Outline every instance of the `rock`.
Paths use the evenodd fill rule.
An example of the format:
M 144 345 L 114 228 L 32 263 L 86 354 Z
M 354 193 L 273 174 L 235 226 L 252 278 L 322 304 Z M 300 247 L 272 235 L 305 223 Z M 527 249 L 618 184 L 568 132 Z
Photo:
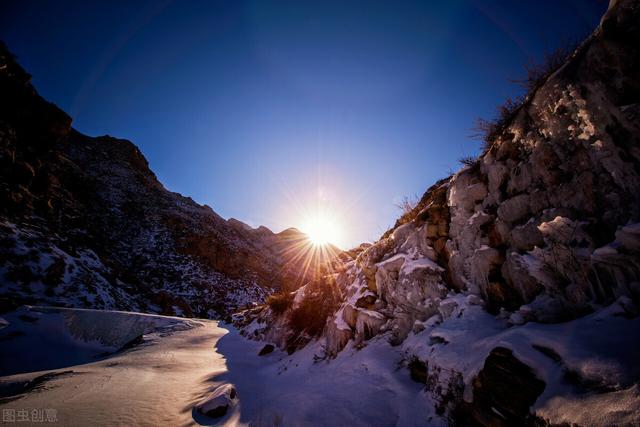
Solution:
M 633 224 L 622 227 L 618 231 L 617 229 L 615 236 L 617 241 L 625 248 L 630 251 L 640 252 L 640 224 Z
M 478 295 L 472 294 L 470 294 L 465 297 L 467 303 L 471 305 L 481 305 L 483 304 L 483 300 Z
M 400 246 L 415 229 L 414 223 L 407 223 L 395 229 L 391 235 L 391 239 L 394 241 L 395 245 Z
M 235 388 L 229 384 L 223 384 L 217 388 L 206 398 L 196 406 L 196 410 L 202 414 L 214 418 L 218 418 L 224 416 L 228 411 L 229 407 L 235 403 L 237 396 Z
M 510 176 L 508 181 L 507 192 L 510 194 L 516 194 L 521 193 L 527 191 L 531 187 L 532 183 L 532 167 L 530 163 L 526 162 L 521 162 L 517 167 L 513 169 Z
M 412 331 L 415 334 L 417 334 L 425 330 L 426 328 L 426 326 L 424 322 L 421 322 L 416 320 L 414 323 Z
M 450 186 L 448 194 L 448 203 L 450 206 L 462 209 L 466 211 L 473 211 L 476 202 L 481 201 L 487 194 L 487 188 L 483 183 L 478 181 L 477 177 L 474 172 L 467 169 L 460 172 L 454 176 L 453 185 Z
M 376 295 L 372 294 L 373 293 L 369 293 L 359 298 L 356 302 L 356 307 L 360 308 L 364 308 L 368 309 L 372 308 L 377 299 Z
M 468 417 L 472 420 L 472 424 L 498 426 L 525 425 L 530 413 L 530 408 L 544 390 L 546 386 L 545 382 L 536 377 L 531 368 L 520 361 L 514 356 L 511 350 L 501 347 L 495 347 L 485 361 L 484 366 L 473 381 L 473 403 L 464 409 Z
M 509 310 L 516 310 L 523 302 L 523 301 L 517 291 L 504 282 L 498 281 L 492 281 L 487 284 L 485 288 L 486 302 L 487 300 L 486 309 L 493 314 L 497 314 L 500 310 L 502 308 Z
M 487 246 L 483 246 L 474 250 L 470 257 L 466 261 L 465 269 L 469 278 L 475 286 L 471 289 L 478 287 L 481 289 L 485 288 L 488 282 L 496 280 L 495 273 L 500 267 L 503 261 L 503 256 L 499 250 Z
M 507 283 L 511 284 L 511 286 L 517 293 L 519 298 L 526 303 L 530 301 L 542 291 L 543 287 L 538 278 L 537 272 L 543 268 L 536 258 L 526 255 L 521 255 L 515 252 L 509 252 L 501 269 L 502 275 Z
M 343 309 L 343 319 L 348 326 L 352 329 L 356 330 L 356 326 L 358 311 L 356 308 L 349 304 L 346 304 Z
M 520 220 L 528 214 L 530 209 L 529 200 L 529 195 L 525 194 L 522 194 L 506 200 L 499 205 L 497 213 L 499 218 L 510 223 Z
M 525 224 L 512 229 L 509 236 L 509 241 L 514 249 L 520 251 L 528 251 L 537 246 L 542 246 L 544 243 L 543 236 L 534 222 L 530 221 Z
M 259 356 L 263 356 L 269 354 L 273 352 L 275 348 L 272 344 L 266 344 L 260 351 L 258 354 Z
M 426 228 L 426 234 L 428 238 L 433 239 L 437 239 L 439 236 L 439 225 L 437 224 L 427 223 Z
M 441 344 L 445 345 L 449 343 L 449 342 L 446 337 L 436 333 L 429 335 L 429 345 L 431 346 Z
M 409 362 L 408 366 L 410 374 L 411 379 L 417 382 L 422 384 L 426 384 L 428 379 L 428 372 L 427 363 L 421 360 L 414 356 Z
M 415 255 L 427 257 L 433 260 L 437 259 L 434 249 L 431 245 L 431 241 L 428 235 L 428 231 L 429 223 L 426 223 L 414 230 L 407 238 L 399 249 L 399 253 L 417 253 Z M 437 240 L 437 231 L 435 237 Z
M 353 331 L 348 327 L 347 327 L 338 320 L 332 320 L 329 321 L 325 331 L 326 342 L 325 351 L 326 355 L 330 357 L 335 357 L 347 344 L 352 337 L 353 339 Z
M 363 342 L 368 340 L 377 335 L 381 328 L 386 322 L 386 318 L 379 312 L 367 310 L 359 310 L 358 312 L 356 324 L 356 334 L 355 336 L 356 344 L 360 344 Z
M 46 269 L 45 276 L 42 282 L 50 286 L 54 287 L 63 282 L 62 281 L 66 265 L 64 259 L 60 258 L 56 258 L 52 264 Z
M 485 158 L 485 162 L 486 166 L 483 168 L 487 171 L 488 179 L 488 190 L 490 194 L 494 194 L 498 193 L 501 186 L 508 175 L 508 168 L 501 162 L 493 161 L 493 157 L 489 152 Z
M 456 301 L 452 299 L 446 299 L 439 303 L 438 307 L 438 311 L 442 319 L 446 319 L 454 314 L 454 311 L 457 309 L 458 305 Z

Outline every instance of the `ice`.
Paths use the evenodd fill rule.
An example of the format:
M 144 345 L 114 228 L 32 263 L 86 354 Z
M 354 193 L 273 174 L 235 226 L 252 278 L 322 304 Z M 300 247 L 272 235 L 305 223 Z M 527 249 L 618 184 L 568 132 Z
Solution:
M 180 425 L 195 424 L 191 409 L 217 386 L 210 378 L 226 369 L 225 358 L 214 350 L 215 342 L 227 331 L 217 327 L 217 322 L 188 320 L 179 318 L 108 311 L 28 308 L 6 315 L 11 320 L 11 327 L 19 328 L 23 335 L 3 340 L 0 352 L 2 370 L 9 368 L 25 373 L 0 377 L 0 394 L 10 398 L 1 400 L 0 409 L 43 408 L 56 408 L 59 425 Z M 104 345 L 100 341 L 112 342 L 107 327 L 108 323 L 123 331 L 128 325 L 134 329 L 144 324 L 149 327 L 142 344 L 130 346 L 106 355 L 98 353 L 115 347 Z M 58 368 L 43 366 L 41 372 L 32 362 L 48 358 L 58 361 Z M 72 323 L 67 330 L 65 319 L 83 320 L 84 326 Z M 92 337 L 90 342 L 73 335 L 84 327 L 83 337 Z M 31 390 L 28 384 L 42 384 Z M 6 335 L 8 328 L 4 328 L 0 332 Z

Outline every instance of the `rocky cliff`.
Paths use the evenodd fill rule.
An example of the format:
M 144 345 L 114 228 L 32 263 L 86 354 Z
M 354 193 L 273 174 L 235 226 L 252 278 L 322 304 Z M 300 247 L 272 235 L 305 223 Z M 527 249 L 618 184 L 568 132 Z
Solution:
M 271 342 L 291 353 L 314 342 L 321 347 L 320 358 L 329 359 L 385 340 L 414 379 L 425 384 L 425 397 L 433 400 L 435 414 L 455 425 L 533 425 L 575 423 L 582 425 L 630 425 L 640 422 L 639 371 L 634 360 L 640 360 L 639 331 L 640 271 L 640 5 L 636 0 L 613 1 L 599 26 L 560 67 L 545 77 L 494 131 L 484 152 L 461 171 L 429 188 L 413 211 L 400 218 L 395 227 L 374 244 L 345 253 L 333 273 L 271 303 L 235 317 L 246 335 Z
M 71 127 L 71 118 L 57 107 L 41 98 L 30 83 L 30 77 L 18 64 L 5 47 L 0 46 L 0 213 L 0 299 L 7 308 L 23 303 L 144 311 L 204 317 L 225 315 L 252 302 L 261 302 L 272 289 L 294 289 L 311 279 L 329 255 L 315 254 L 305 235 L 294 229 L 275 234 L 265 227 L 254 229 L 234 219 L 226 221 L 209 208 L 165 189 L 150 169 L 144 156 L 132 142 L 107 136 L 94 138 L 82 134 Z M 308 262 L 291 262 L 300 258 Z

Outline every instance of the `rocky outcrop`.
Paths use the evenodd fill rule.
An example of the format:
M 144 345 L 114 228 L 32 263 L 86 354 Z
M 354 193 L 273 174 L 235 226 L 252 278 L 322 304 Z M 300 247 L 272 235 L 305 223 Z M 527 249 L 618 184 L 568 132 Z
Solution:
M 624 316 L 637 317 L 640 296 L 640 128 L 636 115 L 640 101 L 640 45 L 640 4 L 633 0 L 614 1 L 594 33 L 518 107 L 476 162 L 429 188 L 413 211 L 406 213 L 376 244 L 343 254 L 342 264 L 331 276 L 340 296 L 335 311 L 327 317 L 321 338 L 326 358 L 335 357 L 344 347 L 359 348 L 371 340 L 385 340 L 410 352 L 425 349 L 421 357 L 435 386 L 428 388 L 451 414 L 461 407 L 450 395 L 462 377 L 472 425 L 511 425 L 528 420 L 529 410 L 545 387 L 545 382 L 509 349 L 493 344 L 493 338 L 536 322 L 543 325 L 569 322 L 600 311 L 613 304 L 624 308 Z M 266 306 L 247 311 L 240 322 L 256 337 L 279 343 L 278 336 L 291 336 L 290 312 L 274 313 Z M 450 354 L 445 348 L 458 346 L 472 352 L 457 364 L 437 354 Z M 306 294 L 300 289 L 294 299 L 303 304 Z M 515 347 L 523 344 L 517 338 L 504 339 Z
M 0 191 L 0 297 L 10 306 L 26 303 L 143 311 L 201 317 L 222 316 L 253 302 L 261 302 L 272 289 L 285 288 L 294 289 L 311 280 L 333 253 L 316 254 L 305 235 L 296 230 L 275 234 L 264 227 L 254 229 L 234 219 L 226 221 L 208 207 L 165 189 L 155 176 L 139 149 L 129 141 L 106 136 L 94 138 L 82 134 L 71 128 L 71 118 L 54 105 L 42 99 L 30 83 L 30 77 L 2 45 L 0 51 Z M 311 261 L 312 268 L 304 268 L 303 262 L 293 262 L 295 257 Z
M 545 387 L 545 383 L 536 377 L 530 368 L 517 359 L 509 349 L 497 347 L 487 356 L 483 368 L 475 378 L 473 382 L 473 393 L 474 399 L 472 403 L 464 406 L 464 410 L 468 412 L 464 415 L 468 422 L 474 422 L 481 425 L 494 426 L 529 425 L 534 425 L 529 410 Z

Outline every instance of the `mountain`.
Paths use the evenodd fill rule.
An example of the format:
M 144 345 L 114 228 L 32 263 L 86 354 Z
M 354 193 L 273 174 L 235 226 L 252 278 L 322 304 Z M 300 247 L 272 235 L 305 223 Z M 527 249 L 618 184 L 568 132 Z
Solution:
M 41 98 L 30 83 L 30 77 L 17 63 L 3 44 L 0 48 L 0 170 L 0 303 L 5 310 L 23 303 L 125 310 L 205 317 L 220 317 L 253 302 L 260 302 L 274 289 L 295 289 L 311 279 L 330 255 L 316 253 L 305 234 L 288 230 L 276 235 L 263 226 L 255 230 L 235 219 L 224 220 L 209 207 L 197 204 L 191 199 L 165 189 L 155 176 L 139 149 L 129 141 L 108 136 L 89 137 L 72 128 L 70 117 L 54 105 Z
M 269 342 L 291 354 L 308 346 L 323 349 L 316 359 L 355 359 L 358 349 L 373 346 L 371 353 L 397 357 L 414 380 L 424 384 L 425 396 L 433 405 L 431 424 L 498 426 L 521 425 L 638 425 L 640 410 L 640 343 L 640 60 L 640 2 L 633 0 L 612 1 L 598 28 L 562 64 L 535 80 L 528 95 L 519 104 L 504 106 L 505 114 L 488 128 L 486 150 L 460 171 L 430 187 L 416 206 L 376 243 L 342 254 L 347 257 L 332 273 L 234 318 L 247 336 Z

